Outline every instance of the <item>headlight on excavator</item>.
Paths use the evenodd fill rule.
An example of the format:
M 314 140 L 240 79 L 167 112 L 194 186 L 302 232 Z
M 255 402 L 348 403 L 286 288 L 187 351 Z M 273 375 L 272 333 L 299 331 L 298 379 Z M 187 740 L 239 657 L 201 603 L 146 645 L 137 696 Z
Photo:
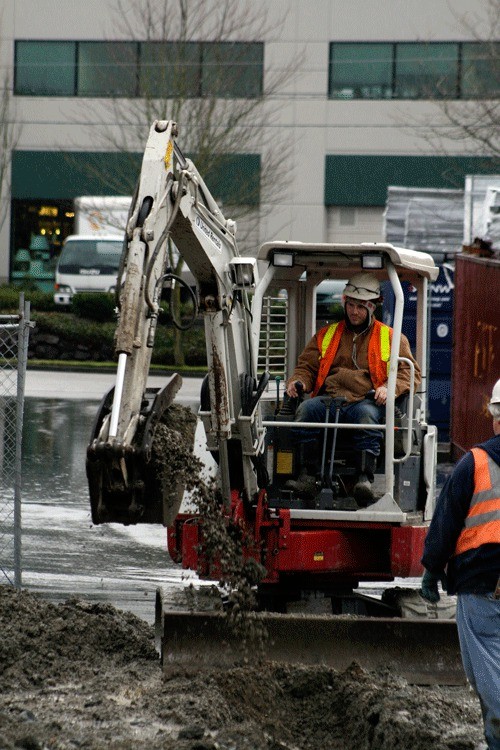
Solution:
M 382 255 L 376 254 L 367 254 L 362 256 L 361 260 L 361 264 L 363 269 L 382 269 L 384 266 L 384 260 Z
M 242 257 L 238 258 L 234 258 L 230 261 L 229 266 L 232 281 L 234 289 L 246 289 L 255 288 L 258 282 L 257 263 L 256 259 L 252 257 Z
M 286 252 L 274 251 L 272 259 L 272 265 L 276 267 L 294 267 L 294 261 L 295 253 L 291 252 Z

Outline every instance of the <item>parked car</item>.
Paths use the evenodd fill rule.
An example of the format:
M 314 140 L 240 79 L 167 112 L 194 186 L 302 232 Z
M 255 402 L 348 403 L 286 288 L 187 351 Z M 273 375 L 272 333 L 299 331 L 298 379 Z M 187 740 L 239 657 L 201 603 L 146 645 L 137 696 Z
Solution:
M 337 320 L 342 316 L 343 312 L 341 304 L 343 291 L 347 282 L 344 280 L 336 280 L 326 280 L 320 283 L 316 290 L 316 319 L 322 323 L 326 321 Z

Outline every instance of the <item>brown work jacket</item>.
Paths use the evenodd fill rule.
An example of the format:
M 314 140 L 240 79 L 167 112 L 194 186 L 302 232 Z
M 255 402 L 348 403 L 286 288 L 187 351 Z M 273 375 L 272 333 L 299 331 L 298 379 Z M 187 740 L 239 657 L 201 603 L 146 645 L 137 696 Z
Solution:
M 357 335 L 345 327 L 336 355 L 321 391 L 335 398 L 342 398 L 350 402 L 362 400 L 367 392 L 374 388 L 370 375 L 368 363 L 368 343 L 373 331 L 373 324 L 364 332 Z M 315 383 L 321 357 L 316 334 L 311 339 L 299 357 L 293 373 L 287 383 L 298 380 L 304 383 L 306 393 L 312 391 Z M 399 363 L 396 385 L 396 397 L 408 392 L 410 388 L 410 366 L 405 363 Z M 415 388 L 420 384 L 421 376 L 419 365 L 414 358 L 407 338 L 402 333 L 400 345 L 400 356 L 408 358 L 415 364 Z

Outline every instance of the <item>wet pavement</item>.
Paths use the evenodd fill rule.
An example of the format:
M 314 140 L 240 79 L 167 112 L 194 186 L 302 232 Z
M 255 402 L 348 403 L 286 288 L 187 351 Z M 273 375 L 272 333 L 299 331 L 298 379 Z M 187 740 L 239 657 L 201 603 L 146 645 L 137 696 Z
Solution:
M 28 370 L 26 376 L 25 395 L 28 397 L 62 399 L 76 399 L 100 401 L 104 395 L 115 383 L 115 375 L 111 373 L 51 371 L 43 370 Z M 175 400 L 184 403 L 198 403 L 202 380 L 198 378 L 183 378 L 182 386 Z M 148 378 L 148 387 L 162 387 L 169 380 L 170 375 L 155 375 Z
M 169 590 L 174 598 L 183 587 L 196 580 L 196 575 L 182 570 L 170 560 L 167 549 L 166 529 L 160 526 L 142 525 L 125 527 L 117 524 L 94 526 L 91 520 L 85 465 L 86 450 L 101 398 L 114 383 L 114 375 L 37 371 L 27 371 L 23 440 L 22 495 L 22 582 L 23 588 L 42 593 L 55 602 L 73 596 L 109 602 L 120 608 L 131 611 L 149 622 L 154 622 L 155 590 L 159 585 Z M 176 400 L 197 410 L 201 380 L 196 378 L 186 378 Z M 167 377 L 158 376 L 150 379 L 147 385 L 160 387 L 166 383 Z M 438 481 L 441 485 L 449 470 L 449 465 L 440 465 Z M 418 585 L 418 580 L 407 580 L 404 585 Z
M 176 591 L 196 577 L 174 565 L 167 552 L 166 529 L 160 526 L 142 525 L 126 527 L 116 524 L 93 526 L 91 519 L 85 465 L 86 450 L 101 398 L 114 383 L 114 375 L 37 371 L 28 371 L 26 380 L 23 440 L 22 487 L 22 584 L 24 588 L 42 593 L 54 601 L 76 596 L 111 602 L 116 606 L 128 610 L 153 623 L 155 594 L 158 584 Z M 196 407 L 201 381 L 197 379 L 186 379 L 176 401 Z M 147 385 L 158 387 L 165 385 L 168 377 L 151 377 Z

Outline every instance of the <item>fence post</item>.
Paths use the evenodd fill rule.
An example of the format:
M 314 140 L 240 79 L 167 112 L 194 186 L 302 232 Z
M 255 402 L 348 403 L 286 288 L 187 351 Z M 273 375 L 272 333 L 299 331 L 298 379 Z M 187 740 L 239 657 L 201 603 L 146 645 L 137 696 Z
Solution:
M 22 292 L 19 301 L 19 315 L 0 315 L 0 486 L 2 490 L 0 494 L 0 571 L 10 584 L 20 588 L 22 584 L 22 544 L 21 501 L 22 479 L 22 440 L 24 405 L 25 379 L 27 363 L 30 321 L 30 303 L 25 300 Z

